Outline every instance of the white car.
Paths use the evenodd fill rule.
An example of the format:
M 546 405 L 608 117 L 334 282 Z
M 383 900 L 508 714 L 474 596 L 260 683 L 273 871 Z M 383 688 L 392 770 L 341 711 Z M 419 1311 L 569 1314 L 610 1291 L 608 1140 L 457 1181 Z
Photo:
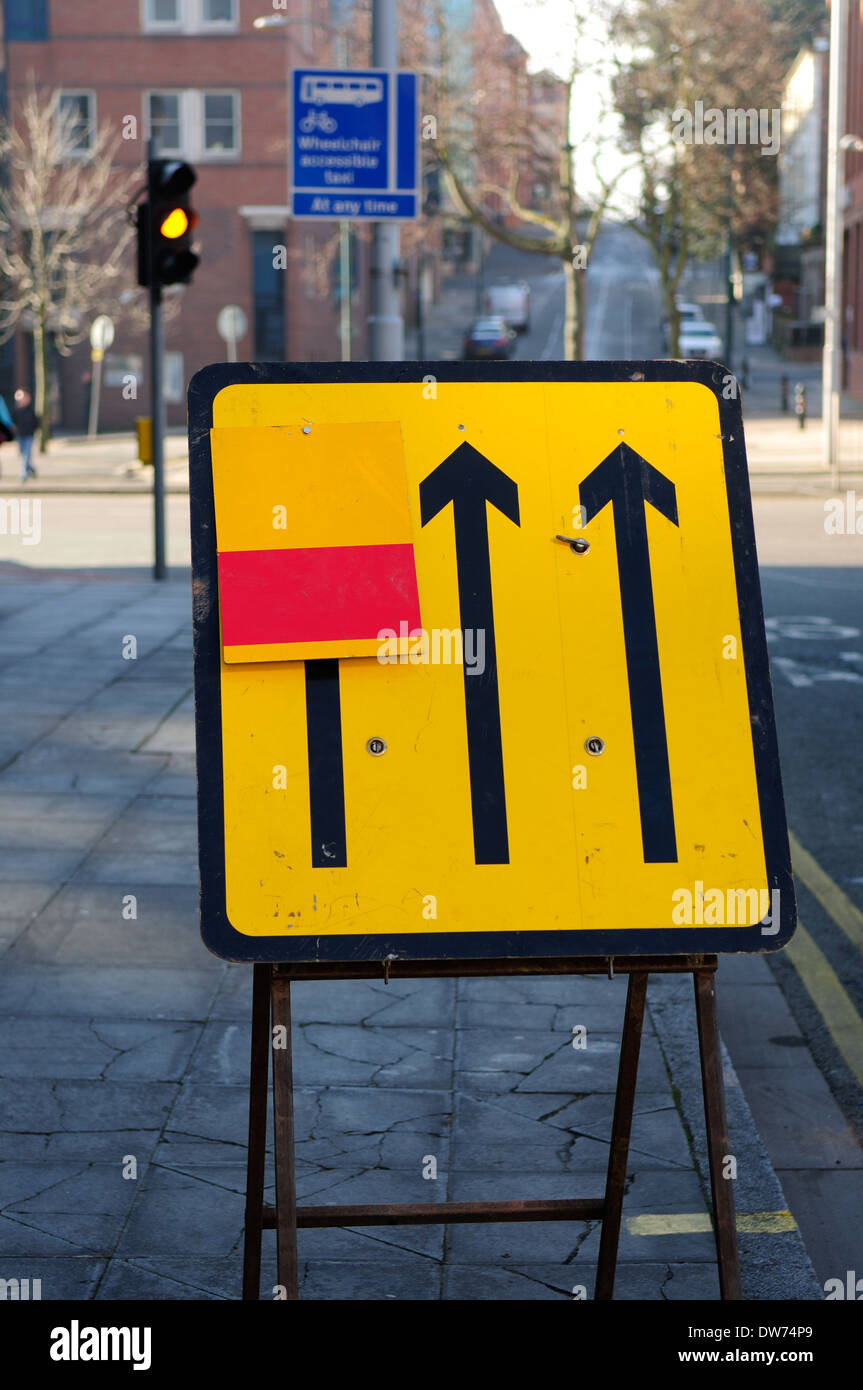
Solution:
M 682 332 L 687 325 L 694 323 L 705 323 L 704 315 L 700 305 L 694 302 L 686 301 L 680 298 L 675 298 L 675 306 L 680 317 L 680 331 Z M 662 322 L 662 334 L 666 351 L 670 346 L 670 320 L 666 316 Z
M 679 358 L 696 358 L 719 359 L 723 351 L 723 343 L 710 322 L 689 319 L 682 323 L 679 338 Z
M 487 288 L 483 297 L 483 307 L 486 314 L 502 316 L 511 327 L 520 333 L 528 332 L 530 323 L 530 290 L 526 282 L 508 284 L 494 285 Z

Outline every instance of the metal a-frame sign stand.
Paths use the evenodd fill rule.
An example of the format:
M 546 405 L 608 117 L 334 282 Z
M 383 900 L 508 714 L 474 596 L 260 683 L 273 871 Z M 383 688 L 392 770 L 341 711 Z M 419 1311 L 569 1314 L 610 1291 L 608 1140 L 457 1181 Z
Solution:
M 693 980 L 720 1295 L 725 1301 L 742 1298 L 732 1184 L 722 1174 L 729 1150 L 715 993 L 716 951 L 757 950 L 784 945 L 795 926 L 795 910 L 774 728 L 739 401 L 719 385 L 734 380 L 715 364 L 648 363 L 464 365 L 460 364 L 217 366 L 198 374 L 190 389 L 190 444 L 202 926 L 205 943 L 223 958 L 254 964 L 243 1299 L 260 1298 L 262 1230 L 276 1229 L 278 1281 L 287 1300 L 298 1299 L 298 1229 L 568 1220 L 602 1222 L 595 1299 L 610 1300 L 613 1293 L 648 975 L 689 973 Z M 555 383 L 660 385 L 671 396 L 682 383 L 707 386 L 718 408 L 723 497 L 733 558 L 732 585 L 745 661 L 745 740 L 751 739 L 752 781 L 763 846 L 762 873 L 769 890 L 782 895 L 779 921 L 769 928 L 756 921 L 744 926 L 657 926 L 638 928 L 485 932 L 286 935 L 283 928 L 241 932 L 228 912 L 228 902 L 241 903 L 246 859 L 255 856 L 236 816 L 255 795 L 242 780 L 250 746 L 240 739 L 240 756 L 232 754 L 233 723 L 255 721 L 255 706 L 233 705 L 228 646 L 236 639 L 240 662 L 254 662 L 257 654 L 228 624 L 226 597 L 237 547 L 219 514 L 213 457 L 220 428 L 229 456 L 249 415 L 248 450 L 271 447 L 260 426 L 279 430 L 272 447 L 299 459 L 299 431 L 319 433 L 322 420 L 354 419 L 356 394 L 342 416 L 332 402 L 341 387 L 413 386 L 428 380 L 461 387 Z M 290 985 L 295 981 L 608 975 L 629 976 L 604 1194 L 585 1199 L 297 1206 L 296 1194 Z M 621 487 L 607 495 L 614 503 L 624 629 L 644 596 L 644 573 L 633 583 L 635 560 L 647 556 L 647 532 L 624 513 L 634 491 L 678 525 L 676 486 L 627 446 L 621 445 L 581 484 L 591 520 L 605 503 L 599 495 L 611 463 L 621 470 Z M 334 684 L 338 716 L 339 669 L 353 665 L 307 648 L 261 647 L 265 683 L 286 659 L 305 676 L 311 813 L 333 833 L 332 801 L 341 806 L 343 840 L 345 793 L 350 764 L 321 821 L 322 789 L 313 785 L 317 758 L 332 781 L 341 779 L 342 727 L 327 726 L 338 748 L 313 746 L 314 673 Z M 656 726 L 632 706 L 645 864 L 677 862 L 671 781 L 665 753 L 666 800 L 656 757 Z M 264 1203 L 268 1088 L 271 1056 L 276 1205 Z M 454 456 L 469 484 L 488 460 L 472 448 Z M 650 689 L 651 672 L 639 670 L 627 645 L 629 686 Z M 270 867 L 249 868 L 253 905 Z M 275 643 L 294 640 L 296 633 L 279 628 L 251 640 Z M 371 412 L 371 420 L 392 419 L 400 398 Z M 265 393 L 288 386 L 299 393 L 299 407 L 284 397 Z M 340 862 L 338 837 L 325 843 L 324 856 Z M 507 864 L 508 857 L 478 854 L 476 864 Z M 419 481 L 423 523 L 441 507 L 425 506 Z M 462 627 L 468 598 L 459 573 Z M 319 408 L 313 390 L 324 386 L 330 394 Z M 591 548 L 564 535 L 575 554 Z M 677 490 L 685 502 L 687 480 L 679 474 Z M 519 524 L 518 502 L 505 513 Z M 491 674 L 497 676 L 492 625 Z M 638 652 L 644 659 L 642 608 Z M 411 421 L 402 419 L 408 452 Z M 647 796 L 647 767 L 656 778 Z M 652 593 L 648 558 L 645 589 Z M 215 407 L 221 392 L 229 405 Z
M 262 1229 L 276 1229 L 277 1277 L 288 1301 L 298 1299 L 298 1229 L 499 1222 L 602 1221 L 594 1299 L 612 1299 L 647 986 L 649 974 L 693 974 L 720 1295 L 724 1301 L 742 1298 L 732 1183 L 722 1177 L 723 1160 L 729 1151 L 715 991 L 716 957 L 578 959 L 558 960 L 423 962 L 390 967 L 389 978 L 421 978 L 603 974 L 608 969 L 629 976 L 604 1195 L 581 1199 L 297 1206 L 291 1039 L 291 981 L 313 979 L 380 979 L 381 968 L 304 969 L 295 965 L 254 965 L 248 1151 L 243 1278 L 243 1300 L 259 1299 Z M 264 1205 L 269 1054 L 272 1064 L 275 1206 Z M 282 1028 L 286 1046 L 272 1047 L 273 1028 Z

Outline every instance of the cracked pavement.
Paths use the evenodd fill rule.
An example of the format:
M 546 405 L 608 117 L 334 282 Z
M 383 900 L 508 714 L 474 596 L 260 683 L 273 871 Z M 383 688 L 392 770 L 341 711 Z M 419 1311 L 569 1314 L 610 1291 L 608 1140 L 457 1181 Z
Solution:
M 19 572 L 10 567 L 0 577 L 0 885 L 0 1095 L 0 1277 L 41 1278 L 43 1299 L 237 1299 L 240 1293 L 252 967 L 224 963 L 208 953 L 198 935 L 189 584 Z M 299 1201 L 345 1203 L 597 1196 L 604 1185 L 626 980 L 560 978 L 303 983 L 292 986 Z M 301 1231 L 301 1297 L 317 1299 L 556 1299 L 593 1293 L 599 1224 L 563 1222 Z M 712 1236 L 700 1233 L 639 1234 L 627 1224 L 636 1215 L 705 1213 L 708 1192 L 691 985 L 685 979 L 653 977 L 649 988 L 615 1297 L 622 1299 L 718 1299 Z M 741 1236 L 744 1290 L 749 1298 L 811 1299 L 821 1295 L 797 1231 Z M 731 1146 L 738 1158 L 737 1205 L 741 1213 L 783 1210 L 787 1206 L 726 1057 Z M 273 1232 L 265 1232 L 262 1298 L 276 1283 Z M 122 643 L 130 633 L 138 639 L 137 660 L 123 660 Z M 572 1046 L 577 1026 L 588 1029 L 585 1049 Z

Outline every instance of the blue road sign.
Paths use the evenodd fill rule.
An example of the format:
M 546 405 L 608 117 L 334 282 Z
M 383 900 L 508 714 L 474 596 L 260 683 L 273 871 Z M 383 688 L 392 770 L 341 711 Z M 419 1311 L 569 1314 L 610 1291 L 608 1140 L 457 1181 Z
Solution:
M 290 185 L 291 214 L 294 218 L 385 221 L 414 219 L 418 216 L 420 183 L 418 81 L 415 73 L 377 69 L 295 69 L 292 74 L 292 121 Z

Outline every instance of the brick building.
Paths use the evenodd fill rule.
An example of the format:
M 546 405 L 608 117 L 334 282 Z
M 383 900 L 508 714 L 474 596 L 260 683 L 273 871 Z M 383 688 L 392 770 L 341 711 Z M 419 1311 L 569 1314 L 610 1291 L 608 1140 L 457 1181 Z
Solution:
M 237 353 L 246 360 L 329 360 L 339 358 L 340 280 L 337 223 L 292 222 L 287 216 L 288 72 L 292 67 L 336 64 L 346 49 L 349 66 L 367 66 L 370 59 L 369 8 L 351 0 L 193 0 L 0 0 L 3 25 L 0 105 L 12 121 L 31 81 L 47 96 L 55 92 L 78 120 L 74 157 L 85 158 L 96 131 L 106 125 L 118 135 L 117 167 L 143 172 L 147 138 L 155 135 L 161 155 L 186 158 L 198 172 L 191 199 L 200 219 L 195 238 L 201 261 L 190 285 L 178 289 L 178 310 L 166 325 L 166 388 L 169 426 L 183 425 L 187 380 L 203 365 L 226 358 L 226 348 L 216 329 L 220 309 L 239 305 L 249 325 Z M 506 136 L 513 113 L 526 128 L 548 123 L 546 158 L 536 159 L 536 144 L 514 142 L 493 173 L 508 183 L 514 158 L 517 190 L 528 207 L 552 178 L 560 125 L 559 85 L 548 74 L 528 76 L 525 50 L 506 32 L 492 0 L 443 0 L 441 19 L 448 38 L 450 77 L 467 102 L 485 102 L 482 124 Z M 425 217 L 404 227 L 402 243 L 403 312 L 408 328 L 415 319 L 418 299 L 437 295 L 443 274 L 476 261 L 479 238 L 442 194 L 431 146 L 424 148 Z M 147 413 L 147 336 L 130 315 L 120 315 L 104 365 L 100 429 L 132 429 L 135 417 Z M 67 357 L 52 355 L 51 415 L 56 426 L 77 431 L 86 426 L 89 395 L 90 347 L 83 342 Z M 406 0 L 399 6 L 402 65 L 423 71 L 430 93 L 441 28 L 423 0 Z M 352 357 L 366 357 L 370 227 L 354 224 L 350 233 Z M 0 359 L 0 392 L 32 381 L 33 342 L 24 330 Z M 136 400 L 124 399 L 122 387 L 132 375 L 140 384 Z M 278 15 L 282 28 L 254 28 L 255 18 Z M 129 253 L 130 285 L 134 285 L 133 247 Z
M 820 350 L 824 326 L 817 320 L 818 308 L 824 304 L 824 215 L 826 192 L 826 145 L 829 42 L 825 36 L 818 36 L 798 52 L 783 82 L 781 127 L 782 143 L 778 159 L 779 208 L 774 247 L 774 290 L 782 295 L 791 318 L 783 322 L 786 347 Z
M 240 358 L 266 360 L 338 358 L 338 255 L 335 224 L 290 223 L 287 218 L 287 72 L 290 67 L 332 62 L 334 35 L 312 20 L 334 24 L 341 10 L 349 33 L 352 12 L 336 3 L 316 10 L 296 0 L 278 12 L 295 21 L 281 30 L 253 28 L 254 17 L 274 11 L 265 0 L 14 0 L 4 0 L 5 100 L 11 118 L 32 74 L 39 89 L 60 91 L 79 114 L 80 150 L 83 155 L 95 129 L 107 121 L 119 134 L 134 116 L 138 137 L 121 141 L 117 162 L 142 167 L 148 134 L 156 134 L 162 154 L 187 158 L 198 172 L 192 199 L 201 219 L 196 235 L 201 262 L 190 285 L 181 289 L 181 309 L 166 330 L 166 381 L 170 425 L 183 423 L 185 384 L 199 367 L 226 356 L 216 325 L 220 308 L 231 303 L 243 309 L 249 329 L 237 348 Z M 101 428 L 130 428 L 135 416 L 146 412 L 146 337 L 121 319 L 104 365 Z M 83 428 L 87 411 L 89 348 L 83 344 L 68 358 L 54 360 L 53 417 L 63 428 Z M 353 247 L 353 355 L 364 356 L 367 307 L 364 300 L 366 240 L 356 236 Z M 16 380 L 28 380 L 33 352 L 23 333 L 16 344 Z M 124 401 L 119 386 L 128 371 L 140 375 L 144 383 L 138 401 Z M 368 63 L 368 46 L 359 41 L 348 61 Z M 286 246 L 287 270 L 275 268 L 284 258 L 273 251 Z

